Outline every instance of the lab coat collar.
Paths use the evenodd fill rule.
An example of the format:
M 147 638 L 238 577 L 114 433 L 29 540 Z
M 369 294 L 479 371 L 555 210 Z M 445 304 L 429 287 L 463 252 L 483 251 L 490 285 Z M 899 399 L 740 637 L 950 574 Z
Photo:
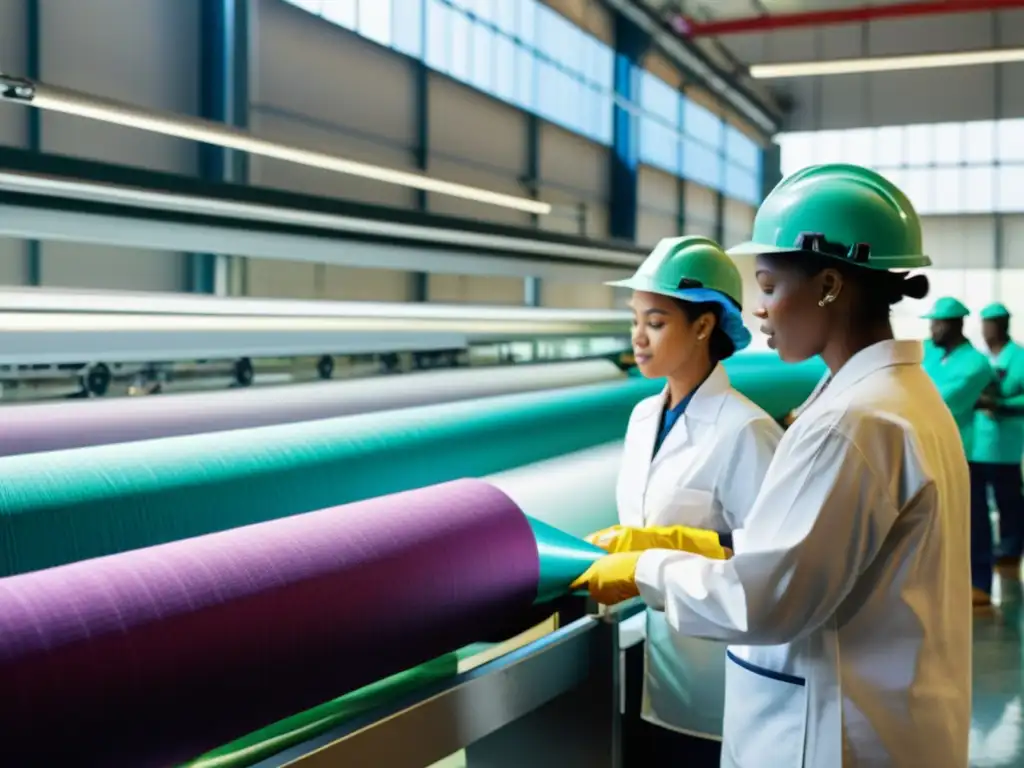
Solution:
M 716 420 L 724 402 L 725 396 L 732 385 L 723 364 L 719 363 L 694 393 L 681 418 L 712 422 Z M 637 419 L 659 418 L 669 398 L 669 390 L 667 384 L 660 396 L 643 403 L 643 413 L 637 413 Z
M 888 340 L 872 345 L 855 354 L 832 378 L 822 391 L 819 399 L 826 399 L 833 397 L 855 385 L 864 378 L 884 368 L 899 365 L 920 365 L 923 360 L 922 344 L 916 341 Z

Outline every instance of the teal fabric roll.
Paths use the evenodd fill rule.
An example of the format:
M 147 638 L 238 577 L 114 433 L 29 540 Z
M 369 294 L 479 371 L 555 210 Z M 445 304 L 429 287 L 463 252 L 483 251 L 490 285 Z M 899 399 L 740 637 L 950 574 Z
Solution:
M 344 418 L 214 434 L 172 438 L 6 458 L 0 461 L 0 577 L 227 529 L 465 477 L 481 477 L 516 466 L 551 458 L 612 440 L 623 434 L 633 404 L 661 388 L 661 382 L 637 380 L 549 392 L 494 398 Z

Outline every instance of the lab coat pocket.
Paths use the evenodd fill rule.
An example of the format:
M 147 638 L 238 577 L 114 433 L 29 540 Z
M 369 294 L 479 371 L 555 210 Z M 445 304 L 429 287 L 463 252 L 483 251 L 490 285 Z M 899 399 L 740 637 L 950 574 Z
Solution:
M 733 651 L 727 651 L 725 712 L 723 727 L 723 768 L 758 768 L 769 764 L 774 768 L 802 768 L 807 715 L 807 693 L 805 679 L 763 668 L 737 656 Z

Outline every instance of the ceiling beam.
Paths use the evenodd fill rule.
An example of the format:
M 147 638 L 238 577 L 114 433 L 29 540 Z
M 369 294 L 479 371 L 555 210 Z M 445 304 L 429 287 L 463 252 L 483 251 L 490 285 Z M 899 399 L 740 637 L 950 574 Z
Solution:
M 679 15 L 674 17 L 671 22 L 673 29 L 682 36 L 690 38 L 766 32 L 778 30 L 859 23 L 881 20 L 995 11 L 1018 8 L 1024 8 L 1024 0 L 933 0 L 928 2 L 903 2 L 890 5 L 877 5 L 782 14 L 775 14 L 702 21 Z

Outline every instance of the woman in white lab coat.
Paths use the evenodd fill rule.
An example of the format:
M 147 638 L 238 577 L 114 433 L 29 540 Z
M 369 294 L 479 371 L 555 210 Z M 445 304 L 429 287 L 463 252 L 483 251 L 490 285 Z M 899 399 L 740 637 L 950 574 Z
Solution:
M 591 540 L 612 551 L 670 545 L 721 557 L 725 552 L 719 537 L 742 527 L 783 432 L 775 420 L 732 387 L 721 361 L 751 343 L 741 315 L 742 279 L 736 266 L 715 242 L 702 237 L 663 239 L 634 276 L 615 285 L 632 288 L 633 348 L 639 370 L 647 378 L 666 378 L 664 392 L 636 405 L 627 429 L 617 492 L 620 525 L 592 536 Z M 672 634 L 661 611 L 647 616 L 642 715 L 645 722 L 628 734 L 632 758 L 661 764 L 688 741 L 687 752 L 718 756 L 722 730 L 725 654 L 724 644 Z
M 967 464 L 955 421 L 923 369 L 920 343 L 894 340 L 887 312 L 902 296 L 924 297 L 927 279 L 892 270 L 927 266 L 918 217 L 905 195 L 880 175 L 854 165 L 824 165 L 805 169 L 782 181 L 763 203 L 755 220 L 753 241 L 735 250 L 757 255 L 757 276 L 763 295 L 758 314 L 772 346 L 789 362 L 821 354 L 832 378 L 786 432 L 742 531 L 734 532 L 734 557 L 722 561 L 670 550 L 609 554 L 580 579 L 600 602 L 613 603 L 638 593 L 678 634 L 729 641 L 722 764 L 731 768 L 881 766 L 889 768 L 964 768 L 967 763 L 971 684 L 970 500 Z

